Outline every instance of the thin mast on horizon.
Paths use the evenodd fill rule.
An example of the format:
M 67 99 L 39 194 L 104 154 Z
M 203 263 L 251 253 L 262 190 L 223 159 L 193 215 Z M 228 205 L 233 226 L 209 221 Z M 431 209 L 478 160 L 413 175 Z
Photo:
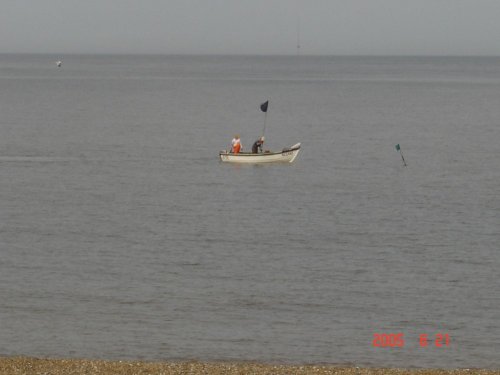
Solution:
M 297 56 L 300 55 L 300 17 L 298 17 L 297 20 Z

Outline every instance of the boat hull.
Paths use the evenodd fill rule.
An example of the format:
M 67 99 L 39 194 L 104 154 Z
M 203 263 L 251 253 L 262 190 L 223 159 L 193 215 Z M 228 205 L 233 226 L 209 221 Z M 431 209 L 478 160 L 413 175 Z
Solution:
M 231 153 L 225 150 L 219 153 L 220 160 L 224 162 L 246 164 L 276 163 L 292 163 L 296 158 L 300 150 L 300 143 L 298 143 L 290 148 L 286 148 L 279 152 L 267 152 L 255 154 L 251 153 L 239 153 L 237 154 Z

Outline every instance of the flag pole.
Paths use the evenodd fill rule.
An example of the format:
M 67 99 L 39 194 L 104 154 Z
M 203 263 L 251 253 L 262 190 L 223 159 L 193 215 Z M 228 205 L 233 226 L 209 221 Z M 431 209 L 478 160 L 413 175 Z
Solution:
M 402 151 L 400 147 L 400 144 L 397 144 L 395 147 L 397 151 L 399 151 L 400 154 L 405 167 L 407 166 L 407 165 L 404 158 Z
M 263 129 L 262 136 L 265 136 L 266 125 L 267 119 L 267 112 L 265 112 L 264 123 Z

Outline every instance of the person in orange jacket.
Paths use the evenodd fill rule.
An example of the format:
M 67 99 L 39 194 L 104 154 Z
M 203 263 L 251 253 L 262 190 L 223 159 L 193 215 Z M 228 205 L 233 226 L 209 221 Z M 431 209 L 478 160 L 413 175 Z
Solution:
M 235 153 L 236 154 L 240 152 L 241 148 L 241 143 L 239 135 L 235 135 L 235 136 L 232 141 L 232 144 L 231 153 Z

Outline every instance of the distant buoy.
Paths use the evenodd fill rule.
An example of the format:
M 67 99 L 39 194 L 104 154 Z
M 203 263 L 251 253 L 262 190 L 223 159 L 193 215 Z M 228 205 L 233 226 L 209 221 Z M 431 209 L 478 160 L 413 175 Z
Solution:
M 61 67 L 62 65 L 62 61 L 57 61 L 56 63 L 57 67 Z

